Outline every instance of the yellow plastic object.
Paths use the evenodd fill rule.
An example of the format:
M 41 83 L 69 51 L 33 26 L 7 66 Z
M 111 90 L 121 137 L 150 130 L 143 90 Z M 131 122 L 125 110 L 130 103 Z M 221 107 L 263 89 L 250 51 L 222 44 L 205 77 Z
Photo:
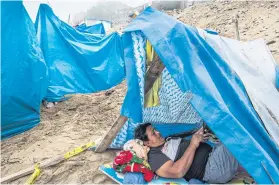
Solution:
M 34 183 L 36 179 L 40 174 L 40 172 L 41 172 L 39 168 L 39 164 L 36 164 L 35 167 L 35 169 L 33 173 L 28 179 L 25 184 L 28 185 L 30 185 Z
M 104 164 L 103 166 L 106 168 L 112 168 L 112 164 Z
M 145 108 L 150 107 L 158 106 L 160 105 L 159 92 L 160 87 L 161 89 L 162 79 L 162 74 L 161 74 L 154 83 L 152 87 L 152 89 L 150 89 L 150 91 L 146 94 L 146 98 L 144 104 L 145 102 Z
M 147 65 L 150 65 L 151 61 L 152 62 L 154 58 L 154 50 L 150 42 L 148 41 L 150 40 L 147 40 L 146 45 L 146 51 L 147 55 L 146 53 L 147 57 Z
M 181 185 L 179 183 L 171 182 L 167 183 L 163 184 L 165 185 Z
M 69 158 L 74 156 L 80 153 L 89 148 L 93 147 L 95 144 L 94 142 L 89 142 L 91 143 L 88 143 L 79 147 L 76 148 L 71 151 L 66 153 L 64 156 L 65 159 L 69 159 Z

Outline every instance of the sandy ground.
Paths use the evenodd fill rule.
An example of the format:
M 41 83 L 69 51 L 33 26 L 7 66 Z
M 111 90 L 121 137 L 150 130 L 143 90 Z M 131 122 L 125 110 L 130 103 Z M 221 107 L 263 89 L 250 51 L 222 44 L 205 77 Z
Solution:
M 236 35 L 234 18 L 237 14 L 239 17 L 238 19 L 240 38 L 241 41 L 246 41 L 253 40 L 261 38 L 265 39 L 267 42 L 272 40 L 276 42 L 275 43 L 268 45 L 276 61 L 279 62 L 279 18 L 278 14 L 279 10 L 279 1 L 236 1 L 231 3 L 225 2 L 205 3 L 196 5 L 185 10 L 169 11 L 168 14 L 172 15 L 178 19 L 186 24 L 205 29 L 206 28 L 212 29 L 218 32 L 220 35 L 231 38 L 236 39 Z
M 65 153 L 76 147 L 95 140 L 103 135 L 110 127 L 113 122 L 117 117 L 126 91 L 126 85 L 124 81 L 123 83 L 114 88 L 111 95 L 105 95 L 106 91 L 94 94 L 76 95 L 67 101 L 60 103 L 51 109 L 41 108 L 41 123 L 36 127 L 22 134 L 1 142 L 1 176 L 3 177 L 14 173 L 18 171 L 34 165 L 37 162 L 56 157 Z M 182 11 L 172 11 L 168 13 L 188 24 L 203 28 L 210 28 L 217 31 L 222 35 L 231 38 L 235 38 L 235 27 L 232 19 L 237 12 L 239 19 L 240 39 L 245 41 L 259 38 L 263 38 L 268 41 L 273 40 L 276 42 L 269 46 L 275 59 L 279 62 L 279 1 L 276 2 L 244 2 L 199 4 Z M 74 183 L 91 183 L 110 184 L 114 182 L 98 171 L 99 165 L 112 161 L 116 151 L 110 151 L 100 154 L 96 154 L 91 151 L 87 151 L 81 154 L 53 167 L 44 170 L 35 183 L 61 183 L 65 184 Z M 28 177 L 24 177 L 11 183 L 19 184 L 24 183 Z
M 126 85 L 125 82 L 112 89 L 112 93 L 107 96 L 106 91 L 94 94 L 76 95 L 67 101 L 59 103 L 52 109 L 41 108 L 41 123 L 36 127 L 24 133 L 4 141 L 1 144 L 1 175 L 5 176 L 34 165 L 37 162 L 62 155 L 74 148 L 95 140 L 102 136 L 110 127 L 119 114 L 120 109 L 126 90 Z M 35 183 L 114 183 L 98 171 L 98 166 L 111 161 L 115 155 L 115 151 L 109 151 L 102 154 L 96 154 L 91 151 L 87 151 L 72 158 L 67 161 L 43 171 L 42 175 L 38 179 Z M 18 180 L 12 183 L 24 183 L 27 177 Z

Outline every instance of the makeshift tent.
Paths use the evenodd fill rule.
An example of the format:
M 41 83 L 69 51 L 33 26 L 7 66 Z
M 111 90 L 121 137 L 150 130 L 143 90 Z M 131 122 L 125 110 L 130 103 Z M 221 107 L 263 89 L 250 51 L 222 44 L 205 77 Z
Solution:
M 202 36 L 197 29 L 186 25 L 163 13 L 148 7 L 125 28 L 123 37 L 126 74 L 128 89 L 120 114 L 129 118 L 112 143 L 110 147 L 119 148 L 128 140 L 132 138 L 135 127 L 142 122 L 152 122 L 164 135 L 171 130 L 175 132 L 181 131 L 190 124 L 201 124 L 203 120 L 233 154 L 243 166 L 258 183 L 279 183 L 279 148 L 275 141 L 277 132 L 273 133 L 270 129 L 278 129 L 278 95 L 275 91 L 274 78 L 273 60 L 267 49 L 262 50 L 263 44 L 256 42 L 253 48 L 257 49 L 257 56 L 263 58 L 268 66 L 262 70 L 250 66 L 255 63 L 259 65 L 260 59 L 250 63 L 254 58 L 248 49 L 254 43 L 248 44 L 246 48 L 243 42 L 224 40 L 223 45 L 219 45 L 222 37 L 204 32 Z M 160 105 L 155 107 L 144 108 L 144 92 L 146 67 L 145 61 L 146 57 L 145 48 L 146 40 L 149 40 L 165 66 L 162 76 L 162 85 L 159 91 Z M 260 107 L 253 108 L 253 104 L 266 106 L 263 110 L 259 110 Z M 264 84 L 268 89 L 267 93 L 259 86 Z M 270 97 L 260 101 L 264 93 Z M 264 69 L 271 70 L 272 74 L 264 73 Z M 255 84 L 260 79 L 260 85 Z M 270 115 L 276 116 L 271 119 Z
M 95 24 L 91 26 L 87 26 L 84 22 L 83 24 L 77 26 L 76 29 L 80 31 L 89 33 L 94 34 L 98 34 L 105 35 L 106 32 L 105 31 L 104 25 L 101 23 Z
M 85 23 L 83 23 L 74 27 L 77 29 L 83 29 L 87 27 Z
M 37 16 L 35 25 L 39 42 L 44 55 L 46 63 L 49 69 L 49 84 L 46 96 L 45 98 L 49 101 L 60 101 L 64 95 L 76 93 L 91 93 L 111 88 L 121 82 L 124 78 L 125 73 L 124 69 L 123 50 L 121 38 L 117 33 L 113 33 L 107 36 L 101 38 L 94 35 L 80 32 L 57 18 L 49 6 L 45 4 L 41 4 Z
M 21 1 L 19 2 L 6 1 L 1 3 L 1 41 L 1 63 L 1 76 L 2 80 L 1 87 L 2 94 L 1 111 L 1 139 L 7 138 L 25 131 L 37 125 L 40 121 L 40 105 L 46 91 L 47 85 L 47 69 L 42 52 L 37 41 L 35 29 L 33 24 Z
M 105 32 L 109 31 L 112 27 L 112 22 L 105 20 L 99 20 L 92 18 L 87 18 L 85 22 L 86 22 L 86 25 L 90 26 L 101 23 L 103 24 L 105 31 Z

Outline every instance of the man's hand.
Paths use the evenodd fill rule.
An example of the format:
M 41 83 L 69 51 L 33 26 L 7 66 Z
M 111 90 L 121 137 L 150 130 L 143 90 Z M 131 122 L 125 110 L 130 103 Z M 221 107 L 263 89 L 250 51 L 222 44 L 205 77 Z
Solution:
M 206 133 L 204 134 L 203 135 L 203 142 L 207 142 L 208 141 L 211 134 L 210 133 Z
M 190 144 L 191 148 L 192 147 L 198 148 L 200 143 L 201 142 L 202 142 L 204 138 L 204 134 L 203 127 L 201 127 L 192 137 Z

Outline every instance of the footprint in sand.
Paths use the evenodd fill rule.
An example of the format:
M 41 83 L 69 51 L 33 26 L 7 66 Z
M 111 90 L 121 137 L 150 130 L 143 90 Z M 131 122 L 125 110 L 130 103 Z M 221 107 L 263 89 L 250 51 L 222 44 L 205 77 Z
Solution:
M 94 175 L 93 176 L 93 183 L 98 184 L 103 184 L 103 182 L 107 180 L 108 176 L 107 178 L 105 175 L 100 174 L 96 174 Z

